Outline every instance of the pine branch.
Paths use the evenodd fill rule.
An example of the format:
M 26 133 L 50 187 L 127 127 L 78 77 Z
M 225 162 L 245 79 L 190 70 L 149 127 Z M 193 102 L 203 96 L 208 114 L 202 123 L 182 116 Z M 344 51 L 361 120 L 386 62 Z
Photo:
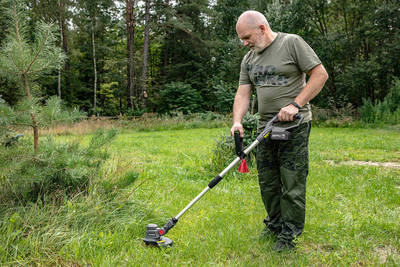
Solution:
M 30 63 L 28 67 L 25 72 L 27 73 L 30 69 L 32 65 L 36 60 L 39 54 L 41 53 L 43 49 L 45 44 L 46 44 L 48 37 L 49 37 L 50 25 L 49 25 L 46 31 L 45 38 L 41 44 L 33 59 Z
M 18 41 L 19 48 L 21 55 L 23 55 L 22 40 L 20 34 L 20 30 L 18 18 L 17 7 L 15 1 L 14 2 L 13 9 L 13 13 L 15 25 L 16 33 Z M 25 65 L 24 57 L 22 57 L 23 68 Z
M 10 52 L 10 57 L 12 61 L 18 70 L 19 70 L 22 74 L 23 70 L 21 70 L 15 60 L 11 49 Z

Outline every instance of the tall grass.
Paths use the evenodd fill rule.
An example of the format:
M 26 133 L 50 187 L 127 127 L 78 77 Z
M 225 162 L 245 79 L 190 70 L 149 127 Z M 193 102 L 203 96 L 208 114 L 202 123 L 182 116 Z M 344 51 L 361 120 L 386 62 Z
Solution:
M 231 120 L 228 116 L 210 112 L 205 113 L 197 113 L 188 115 L 184 115 L 181 113 L 177 113 L 172 116 L 166 115 L 145 117 L 147 116 L 139 117 L 101 118 L 92 117 L 73 124 L 56 125 L 56 126 L 41 130 L 41 133 L 54 135 L 79 135 L 88 134 L 100 129 L 106 129 L 117 128 L 122 130 L 153 131 L 159 131 L 196 128 L 212 128 L 223 127 L 229 125 Z
M 356 160 L 386 162 L 400 162 L 398 132 L 389 130 L 342 128 L 313 128 L 310 139 L 310 172 L 307 188 L 307 207 L 305 231 L 299 239 L 296 253 L 276 253 L 272 250 L 274 239 L 258 239 L 266 214 L 260 197 L 255 167 L 250 169 L 250 173 L 240 174 L 233 170 L 181 218 L 179 222 L 167 235 L 176 243 L 172 248 L 165 250 L 153 249 L 142 245 L 147 223 L 163 224 L 188 204 L 208 183 L 219 171 L 210 170 L 211 155 L 219 136 L 229 133 L 229 127 L 159 131 L 141 131 L 125 128 L 110 145 L 110 157 L 99 169 L 85 192 L 58 202 L 37 202 L 26 205 L 0 205 L 0 266 L 33 266 L 38 265 L 53 266 L 266 266 L 352 266 L 356 265 L 377 266 L 398 266 L 400 262 L 400 236 L 399 211 L 400 170 L 373 166 L 352 166 L 337 164 L 343 161 Z M 89 145 L 90 135 L 58 136 L 59 141 L 78 139 L 83 147 Z M 234 159 L 235 155 L 225 154 L 226 158 Z
M 43 144 L 38 153 L 34 153 L 29 147 L 30 142 L 26 140 L 10 146 L 0 148 L 0 202 L 4 205 L 24 205 L 28 203 L 40 201 L 45 202 L 51 201 L 51 199 L 57 200 L 86 191 L 93 176 L 99 173 L 99 169 L 104 161 L 107 159 L 108 154 L 103 148 L 109 144 L 116 134 L 116 130 L 107 131 L 101 130 L 94 134 L 87 147 L 81 148 L 78 142 L 65 143 L 59 143 L 49 136 L 46 140 L 42 140 Z

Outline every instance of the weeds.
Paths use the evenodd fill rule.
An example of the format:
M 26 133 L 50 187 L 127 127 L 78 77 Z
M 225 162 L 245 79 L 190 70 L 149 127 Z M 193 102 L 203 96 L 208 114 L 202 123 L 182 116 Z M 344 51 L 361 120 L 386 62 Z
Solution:
M 234 139 L 229 135 L 221 135 L 216 141 L 216 145 L 213 152 L 211 159 L 210 169 L 214 171 L 223 170 L 232 160 L 236 156 Z M 246 113 L 244 117 L 242 122 L 245 134 L 243 141 L 243 147 L 244 149 L 248 146 L 255 140 L 257 136 L 257 132 L 258 114 L 254 114 Z M 246 158 L 250 166 L 255 164 L 252 163 L 255 162 L 255 149 Z

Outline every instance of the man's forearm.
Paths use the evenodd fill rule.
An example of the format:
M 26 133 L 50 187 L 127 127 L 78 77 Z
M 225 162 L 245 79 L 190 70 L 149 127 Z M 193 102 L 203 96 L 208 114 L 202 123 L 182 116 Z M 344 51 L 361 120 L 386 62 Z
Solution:
M 309 72 L 310 76 L 310 77 L 306 85 L 299 95 L 296 97 L 295 101 L 298 105 L 303 106 L 306 104 L 316 96 L 322 89 L 325 83 L 329 76 L 322 64 L 317 66 Z
M 233 123 L 241 123 L 243 117 L 247 111 L 249 106 L 251 91 L 251 85 L 241 85 L 239 87 L 234 100 L 233 111 Z

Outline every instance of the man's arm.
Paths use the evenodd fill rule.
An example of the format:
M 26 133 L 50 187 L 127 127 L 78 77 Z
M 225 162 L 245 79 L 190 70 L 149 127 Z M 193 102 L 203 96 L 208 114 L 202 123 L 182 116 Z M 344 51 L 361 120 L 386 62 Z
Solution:
M 329 76 L 322 64 L 319 64 L 308 72 L 307 74 L 310 75 L 309 79 L 305 86 L 299 95 L 295 98 L 294 102 L 298 104 L 298 105 L 302 107 L 314 98 L 322 89 L 325 83 Z M 292 121 L 295 114 L 299 113 L 299 109 L 292 104 L 289 105 L 281 109 L 279 113 L 278 117 L 280 121 Z
M 234 100 L 233 111 L 233 125 L 231 129 L 231 133 L 232 137 L 234 135 L 234 131 L 238 130 L 240 132 L 240 136 L 243 137 L 244 136 L 244 132 L 242 124 L 242 119 L 247 111 L 249 106 L 250 97 L 251 95 L 252 85 L 250 84 L 244 84 L 246 85 L 241 85 L 239 86 Z

